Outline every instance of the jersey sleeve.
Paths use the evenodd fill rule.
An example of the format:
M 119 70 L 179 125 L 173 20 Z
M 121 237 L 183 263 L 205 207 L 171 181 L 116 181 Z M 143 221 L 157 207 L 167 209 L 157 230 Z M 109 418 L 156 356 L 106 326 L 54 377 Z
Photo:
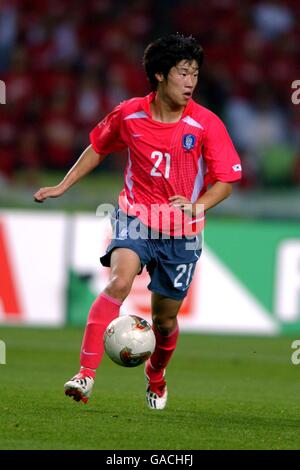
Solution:
M 203 157 L 206 163 L 209 179 L 213 183 L 218 181 L 231 183 L 240 180 L 242 175 L 241 161 L 236 151 L 224 124 L 216 115 L 213 115 L 204 134 L 203 145 Z
M 89 136 L 92 147 L 98 154 L 102 155 L 106 155 L 110 153 L 117 152 L 123 150 L 126 146 L 121 137 L 120 132 L 122 116 L 122 105 L 120 104 L 114 108 L 112 112 L 109 114 L 91 131 Z

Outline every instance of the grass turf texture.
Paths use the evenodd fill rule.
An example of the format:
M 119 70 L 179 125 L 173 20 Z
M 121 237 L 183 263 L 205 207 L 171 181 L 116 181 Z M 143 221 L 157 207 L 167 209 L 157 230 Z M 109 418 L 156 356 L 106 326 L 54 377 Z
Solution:
M 63 395 L 63 383 L 76 372 L 83 329 L 69 328 L 58 330 L 1 328 L 0 337 L 7 345 L 7 365 L 0 365 L 1 387 L 0 414 L 0 449 L 148 449 L 152 450 L 167 449 L 300 449 L 299 425 L 300 421 L 299 367 L 291 364 L 291 338 L 246 338 L 181 334 L 177 350 L 168 371 L 169 402 L 167 408 L 162 412 L 147 410 L 144 399 L 145 387 L 142 366 L 132 369 L 126 369 L 113 364 L 108 358 L 104 359 L 89 404 L 77 403 Z

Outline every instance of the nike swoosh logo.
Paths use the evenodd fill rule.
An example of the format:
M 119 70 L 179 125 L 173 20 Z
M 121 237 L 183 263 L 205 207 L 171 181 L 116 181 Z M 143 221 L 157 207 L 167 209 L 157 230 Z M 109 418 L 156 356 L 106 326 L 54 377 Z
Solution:
M 99 353 L 93 353 L 87 352 L 84 350 L 83 349 L 82 353 L 88 355 L 96 355 Z

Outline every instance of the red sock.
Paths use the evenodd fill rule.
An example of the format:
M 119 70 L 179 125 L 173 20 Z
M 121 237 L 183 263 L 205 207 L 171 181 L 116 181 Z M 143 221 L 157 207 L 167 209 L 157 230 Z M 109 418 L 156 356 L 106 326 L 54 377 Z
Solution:
M 155 334 L 156 340 L 156 346 L 148 364 L 152 367 L 147 369 L 147 374 L 150 374 L 152 381 L 158 381 L 162 379 L 162 373 L 168 364 L 175 349 L 179 332 L 178 323 L 175 329 L 170 334 L 166 336 L 161 334 L 161 333 L 155 325 L 153 325 L 153 330 Z
M 94 302 L 90 310 L 81 348 L 80 361 L 81 368 L 80 372 L 90 376 L 94 378 L 97 369 L 100 363 L 104 353 L 103 335 L 108 324 L 117 317 L 119 316 L 119 312 L 122 302 L 109 296 L 103 292 Z

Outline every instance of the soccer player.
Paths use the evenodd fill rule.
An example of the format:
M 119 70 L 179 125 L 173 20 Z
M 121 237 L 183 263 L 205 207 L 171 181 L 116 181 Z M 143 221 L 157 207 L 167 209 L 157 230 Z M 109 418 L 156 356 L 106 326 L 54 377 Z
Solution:
M 193 101 L 192 96 L 198 81 L 198 75 L 203 59 L 203 51 L 194 38 L 175 34 L 154 41 L 144 51 L 144 67 L 152 89 L 149 95 L 122 102 L 90 132 L 90 144 L 62 181 L 56 186 L 41 189 L 33 196 L 38 203 L 48 198 L 61 196 L 74 184 L 100 164 L 107 154 L 128 148 L 128 161 L 124 177 L 124 188 L 120 194 L 119 201 L 114 220 L 115 235 L 101 261 L 104 266 L 110 266 L 110 277 L 107 286 L 91 306 L 81 348 L 79 372 L 64 385 L 65 394 L 71 396 L 77 401 L 87 402 L 92 390 L 96 373 L 104 352 L 103 335 L 108 324 L 119 315 L 120 306 L 130 292 L 135 277 L 146 266 L 151 278 L 150 284 L 153 327 L 156 339 L 156 349 L 145 365 L 145 374 L 147 381 L 146 400 L 150 409 L 163 409 L 167 401 L 166 368 L 176 347 L 178 332 L 177 315 L 192 280 L 196 264 L 201 252 L 197 230 L 203 227 L 203 214 L 229 196 L 232 190 L 232 183 L 241 179 L 241 166 L 239 158 L 223 123 L 214 113 Z M 138 221 L 146 230 L 146 236 L 131 238 L 130 229 Z M 184 214 L 184 228 L 175 222 L 177 212 Z M 164 229 L 162 225 L 168 217 L 169 229 Z

